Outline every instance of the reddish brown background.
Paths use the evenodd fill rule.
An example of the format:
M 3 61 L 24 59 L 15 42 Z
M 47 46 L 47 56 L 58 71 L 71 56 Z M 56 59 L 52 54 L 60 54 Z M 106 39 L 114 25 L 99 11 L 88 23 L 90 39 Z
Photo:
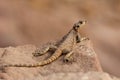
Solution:
M 94 47 L 95 50 L 98 55 L 102 65 L 103 69 L 108 72 L 117 76 L 120 76 L 120 26 L 120 0 L 1 0 L 0 3 L 0 47 L 14 46 L 18 45 L 29 44 L 27 43 L 39 45 L 47 42 L 59 39 L 66 33 L 67 33 L 74 23 L 79 20 L 85 19 L 88 21 L 86 25 L 86 26 L 81 29 L 81 33 L 83 36 L 87 36 L 92 40 Z

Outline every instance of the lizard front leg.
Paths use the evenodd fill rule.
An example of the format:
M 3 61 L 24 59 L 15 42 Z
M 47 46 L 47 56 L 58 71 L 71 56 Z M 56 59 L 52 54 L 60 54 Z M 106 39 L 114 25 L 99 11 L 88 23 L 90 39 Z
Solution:
M 88 37 L 81 37 L 80 34 L 77 34 L 76 37 L 76 43 L 79 43 L 86 40 L 90 40 L 89 39 Z
M 55 51 L 57 49 L 57 45 L 56 47 L 53 43 L 52 45 L 48 45 L 43 47 L 43 49 L 39 49 L 39 48 L 35 50 L 35 52 L 31 53 L 34 55 L 32 56 L 38 57 L 36 56 L 40 56 L 46 53 L 50 50 L 51 51 Z
M 80 42 L 87 40 L 89 40 L 89 38 L 87 37 L 82 37 L 80 40 Z
M 70 62 L 74 61 L 74 59 L 72 55 L 73 55 L 73 51 L 71 51 L 63 50 L 63 53 L 66 54 L 64 58 L 64 62 Z M 90 39 L 86 37 L 80 38 L 79 34 L 77 37 L 76 35 L 76 43 L 82 42 L 83 41 L 88 40 Z

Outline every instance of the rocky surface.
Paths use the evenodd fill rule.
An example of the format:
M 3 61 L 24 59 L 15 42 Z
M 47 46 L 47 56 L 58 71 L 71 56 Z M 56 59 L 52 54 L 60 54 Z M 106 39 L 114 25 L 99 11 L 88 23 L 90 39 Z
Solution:
M 63 61 L 63 57 L 64 55 L 59 58 L 59 59 L 48 65 L 46 65 L 42 67 L 29 68 L 19 67 L 5 67 L 7 68 L 1 67 L 0 70 L 0 79 L 5 80 L 45 80 L 43 79 L 48 80 L 48 79 L 55 80 L 62 80 L 62 78 L 65 78 L 66 80 L 70 80 L 74 78 L 77 80 L 79 80 L 80 77 L 82 80 L 86 80 L 88 79 L 82 79 L 83 78 L 80 76 L 82 72 L 83 73 L 90 71 L 93 71 L 102 72 L 102 70 L 97 57 L 96 53 L 95 53 L 91 43 L 91 41 L 84 41 L 77 45 L 77 47 L 75 47 L 75 51 L 73 56 L 75 60 L 71 63 L 64 63 Z M 14 47 L 0 48 L 0 65 L 7 64 L 31 64 L 29 63 L 33 64 L 43 60 L 49 57 L 50 55 L 49 53 L 43 56 L 38 57 L 34 57 L 32 54 L 35 50 L 37 47 L 33 45 L 26 45 L 22 46 Z M 86 73 L 83 77 L 84 78 L 84 76 L 89 76 L 94 74 L 94 73 Z M 95 73 L 96 74 L 93 77 L 97 75 L 99 73 Z M 92 80 L 91 78 L 90 80 Z M 104 78 L 103 80 L 105 80 Z
M 120 80 L 120 79 L 113 76 L 112 77 L 108 74 L 103 72 L 91 72 L 83 73 L 77 72 L 79 73 L 56 73 L 49 75 L 48 75 L 40 80 Z M 39 80 L 37 77 L 36 80 Z M 56 76 L 57 76 L 57 77 L 56 78 Z

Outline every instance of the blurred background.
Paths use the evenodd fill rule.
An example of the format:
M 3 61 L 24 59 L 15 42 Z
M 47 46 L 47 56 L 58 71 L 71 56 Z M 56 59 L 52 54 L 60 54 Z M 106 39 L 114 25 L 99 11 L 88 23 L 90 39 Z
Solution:
M 0 47 L 14 46 L 28 44 L 34 44 L 38 45 L 43 44 L 49 41 L 57 40 L 59 39 L 71 29 L 73 24 L 79 20 L 83 20 L 84 19 L 88 21 L 85 27 L 81 28 L 81 32 L 82 36 L 88 36 L 91 40 L 94 46 L 94 48 L 99 58 L 104 71 L 108 72 L 112 74 L 120 77 L 120 0 L 0 0 Z

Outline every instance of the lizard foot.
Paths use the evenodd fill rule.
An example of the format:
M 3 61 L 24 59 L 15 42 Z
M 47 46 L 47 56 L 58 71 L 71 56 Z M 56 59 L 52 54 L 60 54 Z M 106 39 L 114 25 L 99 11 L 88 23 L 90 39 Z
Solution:
M 83 37 L 83 39 L 82 37 L 80 41 L 83 42 L 81 41 L 91 40 L 87 37 Z
M 64 61 L 66 63 L 71 63 L 75 61 L 73 57 L 68 57 L 70 58 L 64 58 L 63 62 Z
M 36 49 L 35 52 L 31 53 L 34 54 L 32 55 L 36 57 L 39 56 L 43 55 L 44 53 L 42 50 L 38 49 Z

